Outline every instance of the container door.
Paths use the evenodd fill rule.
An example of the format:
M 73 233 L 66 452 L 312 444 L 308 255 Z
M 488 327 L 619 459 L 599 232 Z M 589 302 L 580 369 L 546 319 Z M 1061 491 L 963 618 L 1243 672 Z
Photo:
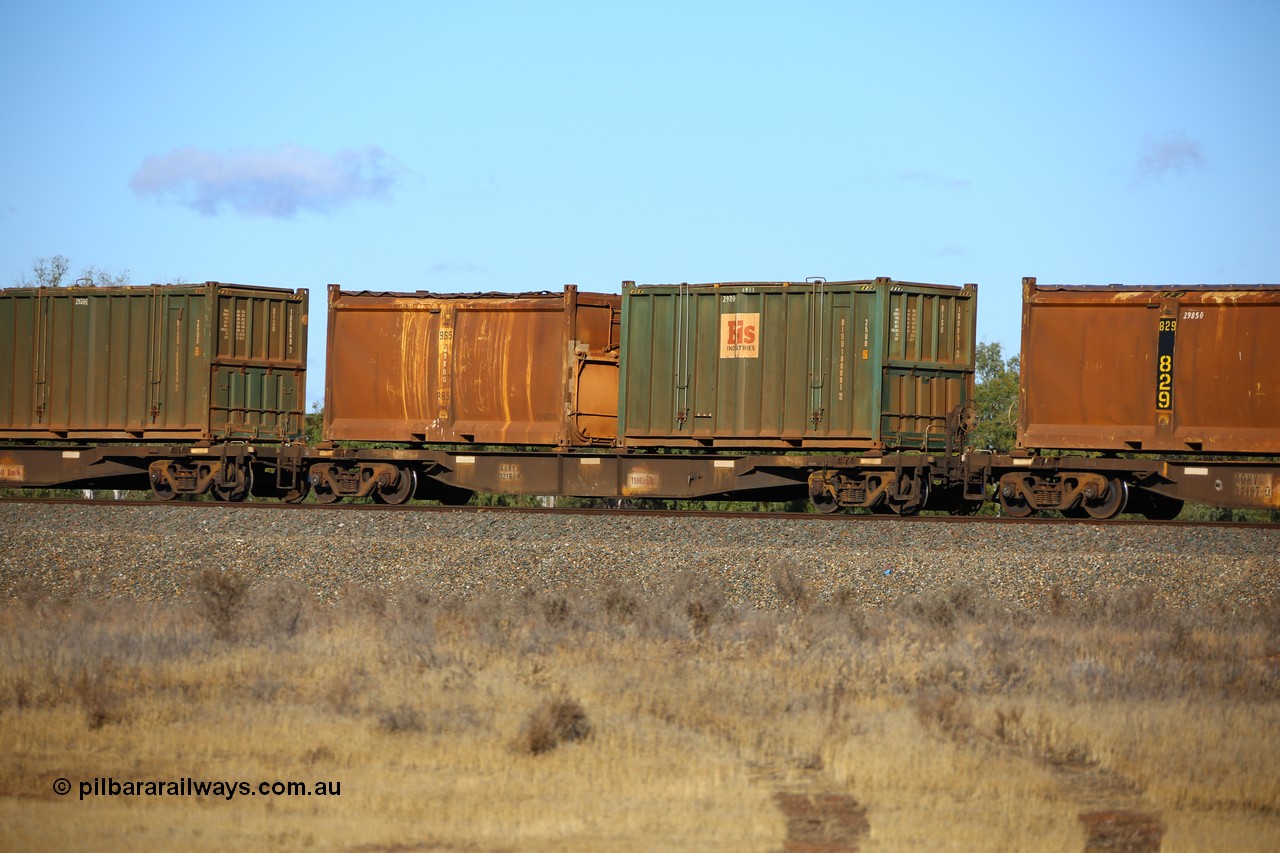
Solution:
M 288 439 L 301 434 L 304 404 L 303 369 L 301 342 L 305 340 L 305 330 L 300 314 L 303 307 L 290 296 L 225 288 L 210 290 L 207 299 L 216 300 L 219 323 L 216 358 L 211 367 L 199 314 L 191 333 L 196 337 L 186 347 L 192 361 L 187 379 L 195 390 L 197 377 L 212 374 L 209 411 L 211 432 L 218 437 Z M 191 394 L 193 405 L 203 400 L 205 395 Z
M 867 289 L 841 290 L 830 294 L 831 369 L 829 402 L 827 406 L 826 434 L 865 438 L 873 436 L 877 424 L 881 383 L 879 375 L 877 351 L 878 343 L 874 336 L 879 327 L 875 320 L 877 305 L 876 291 L 868 285 Z

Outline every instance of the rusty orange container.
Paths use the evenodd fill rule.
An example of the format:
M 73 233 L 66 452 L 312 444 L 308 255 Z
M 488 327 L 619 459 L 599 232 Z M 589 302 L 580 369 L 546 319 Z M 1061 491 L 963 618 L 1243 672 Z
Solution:
M 571 284 L 561 292 L 462 294 L 352 292 L 330 285 L 325 417 L 325 439 L 381 442 L 540 446 L 562 448 L 612 444 L 616 438 L 620 301 L 619 295 L 581 293 Z
M 1023 280 L 1023 309 L 1019 446 L 1026 449 L 1280 455 L 1280 362 L 1275 347 L 1280 338 L 1280 285 L 1040 286 L 1033 277 Z

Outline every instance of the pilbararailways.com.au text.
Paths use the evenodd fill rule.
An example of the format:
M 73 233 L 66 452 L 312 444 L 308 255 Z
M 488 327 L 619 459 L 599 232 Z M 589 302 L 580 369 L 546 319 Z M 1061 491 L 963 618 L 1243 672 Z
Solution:
M 112 777 L 96 777 L 78 782 L 79 798 L 110 796 L 165 797 L 203 797 L 220 798 L 229 801 L 237 797 L 272 796 L 341 796 L 341 785 L 340 781 L 322 780 L 314 782 L 290 781 L 264 781 L 253 783 L 246 781 L 207 781 L 185 777 L 175 780 L 117 780 Z M 65 777 L 54 781 L 54 791 L 62 796 L 71 792 L 71 783 Z

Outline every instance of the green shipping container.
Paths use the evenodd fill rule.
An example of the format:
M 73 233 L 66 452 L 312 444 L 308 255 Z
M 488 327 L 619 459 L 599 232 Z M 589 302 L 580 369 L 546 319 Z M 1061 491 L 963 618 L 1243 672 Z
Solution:
M 954 286 L 908 283 L 879 278 L 865 281 L 642 285 L 624 281 L 620 416 L 624 443 L 633 449 L 651 446 L 940 451 L 946 447 L 947 416 L 973 398 L 977 285 Z
M 304 434 L 308 292 L 207 282 L 199 285 L 0 289 L 0 439 L 68 439 L 90 441 L 209 440 L 299 440 Z

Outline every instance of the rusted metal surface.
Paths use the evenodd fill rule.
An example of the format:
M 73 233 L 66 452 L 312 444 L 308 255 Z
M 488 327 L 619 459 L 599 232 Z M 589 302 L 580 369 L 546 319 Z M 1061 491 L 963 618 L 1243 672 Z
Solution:
M 418 485 L 416 498 L 464 502 L 471 492 L 520 495 L 547 495 L 606 498 L 715 498 L 732 494 L 744 499 L 802 499 L 805 495 L 805 473 L 794 465 L 792 457 L 727 457 L 710 455 L 528 452 L 468 452 L 464 450 L 402 450 L 338 448 L 316 450 L 319 458 L 311 464 L 313 490 L 324 503 L 343 497 L 377 496 L 379 489 L 375 479 L 392 465 L 397 471 L 414 470 Z
M 1280 336 L 1280 286 L 1046 286 L 1024 278 L 1019 446 L 1026 448 L 1204 454 L 1280 455 L 1280 359 L 1275 352 Z
M 620 296 L 582 293 L 570 284 L 562 293 L 497 294 L 461 294 L 345 292 L 335 285 L 330 287 L 325 432 L 326 440 L 568 447 L 612 444 L 616 436 Z
M 95 488 L 151 490 L 156 498 L 167 501 L 179 495 L 198 495 L 211 492 L 220 500 L 241 501 L 250 495 L 296 503 L 306 495 L 306 482 L 302 464 L 308 450 L 299 444 L 255 444 L 236 441 L 229 444 L 196 445 L 189 444 L 133 445 L 118 444 L 80 445 L 0 445 L 0 488 Z
M 1056 510 L 1083 517 L 1110 519 L 1121 513 L 1138 513 L 1154 519 L 1172 519 L 1187 501 L 1223 508 L 1256 509 L 1280 509 L 1280 462 L 1226 458 L 1174 459 L 1064 455 L 1060 456 L 1011 456 L 971 457 L 968 464 L 975 465 L 985 459 L 998 479 L 995 496 L 1006 513 L 1019 518 L 1041 510 Z
M 635 286 L 624 282 L 624 328 L 621 409 L 625 444 L 629 447 L 816 448 L 941 450 L 947 443 L 947 418 L 973 397 L 976 288 L 899 282 L 882 278 L 873 280 Z
M 0 430 L 0 439 L 60 439 L 108 441 L 263 439 L 292 440 L 302 437 L 305 403 L 307 292 L 211 283 L 200 285 L 94 288 L 15 288 L 0 291 Z

